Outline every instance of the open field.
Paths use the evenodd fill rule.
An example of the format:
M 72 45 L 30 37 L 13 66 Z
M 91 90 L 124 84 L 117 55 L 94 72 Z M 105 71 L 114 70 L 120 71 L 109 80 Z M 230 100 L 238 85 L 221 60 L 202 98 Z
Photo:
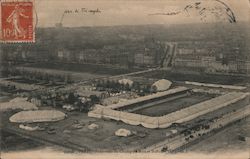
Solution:
M 65 70 L 61 70 L 48 68 L 44 68 L 28 67 L 19 67 L 16 69 L 23 70 L 30 72 L 41 72 L 45 73 L 49 75 L 69 75 L 73 81 L 81 81 L 97 78 L 103 77 L 106 75 L 102 74 L 94 73 L 84 72 L 80 72 Z
M 160 116 L 165 115 L 178 110 L 181 109 L 185 108 L 192 105 L 199 103 L 203 101 L 211 99 L 213 97 L 206 95 L 198 94 L 194 94 L 192 95 L 191 95 L 173 100 L 163 103 L 155 105 L 154 106 L 139 110 L 138 110 L 133 113 L 139 114 L 151 116 Z
M 5 152 L 6 151 L 20 151 L 30 149 L 38 149 L 44 147 L 42 146 L 46 146 L 44 144 L 37 142 L 34 141 L 30 139 L 22 137 L 18 135 L 2 130 L 1 133 L 1 139 L 2 139 L 0 144 L 1 148 L 1 151 Z
M 86 64 L 68 63 L 62 63 L 64 64 L 58 63 L 46 63 L 42 62 L 44 63 L 36 63 L 23 65 L 25 66 L 33 68 L 37 68 L 52 69 L 68 71 L 79 72 L 87 72 L 92 74 L 111 75 L 115 75 L 129 73 L 137 71 L 139 71 L 139 69 L 131 69 L 115 67 L 110 65 L 92 64 Z
M 125 124 L 121 122 L 117 122 L 109 120 L 98 119 L 90 118 L 84 113 L 73 112 L 68 114 L 68 118 L 64 120 L 57 122 L 42 124 L 43 123 L 38 124 L 43 127 L 52 127 L 56 129 L 56 134 L 49 134 L 45 131 L 39 131 L 31 132 L 23 130 L 18 128 L 18 124 L 9 123 L 8 118 L 11 114 L 11 113 L 7 115 L 7 113 L 3 115 L 4 122 L 5 128 L 11 131 L 29 136 L 42 140 L 46 139 L 50 143 L 54 143 L 55 145 L 59 145 L 76 148 L 81 151 L 85 151 L 89 152 L 98 151 L 102 152 L 104 151 L 108 152 L 121 151 L 128 152 L 135 151 L 144 147 L 152 144 L 161 140 L 165 137 L 165 133 L 166 129 L 156 130 L 150 130 L 145 128 L 141 126 L 133 126 Z M 144 136 L 137 135 L 133 135 L 129 137 L 121 137 L 115 136 L 115 131 L 121 128 L 124 128 L 138 133 L 147 134 Z M 88 129 L 88 125 L 92 123 L 99 125 L 99 128 L 95 130 Z M 83 127 L 79 129 L 76 129 L 71 126 L 77 121 L 83 125 Z M 66 129 L 68 132 L 64 133 Z
M 249 80 L 249 78 L 241 76 L 220 75 L 216 75 L 201 73 L 195 73 L 191 72 L 181 73 L 173 71 L 165 70 L 158 70 L 156 71 L 144 74 L 136 75 L 142 77 L 149 78 L 153 77 L 157 79 L 157 78 L 160 79 L 165 78 L 172 81 L 190 81 L 208 83 L 220 84 L 233 85 L 241 85 L 248 82 Z

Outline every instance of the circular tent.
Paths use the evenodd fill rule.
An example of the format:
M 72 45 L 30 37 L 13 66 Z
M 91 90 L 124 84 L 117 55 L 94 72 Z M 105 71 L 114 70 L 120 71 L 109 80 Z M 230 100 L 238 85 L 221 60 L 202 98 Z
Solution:
M 17 113 L 10 117 L 9 121 L 16 123 L 25 123 L 42 122 L 47 122 L 58 121 L 63 119 L 67 116 L 62 112 L 54 110 L 37 110 L 35 111 L 22 111 Z
M 132 134 L 130 130 L 125 129 L 121 128 L 122 129 L 118 129 L 115 133 L 116 136 L 126 137 L 131 135 Z
M 164 79 L 160 79 L 162 80 L 159 80 L 152 84 L 152 87 L 155 87 L 156 91 L 165 91 L 169 89 L 172 83 L 171 81 Z
M 16 98 L 15 98 L 11 100 L 8 102 L 6 102 L 0 103 L 0 112 L 2 112 L 10 110 L 19 110 L 17 109 L 26 110 L 36 110 L 38 109 L 35 104 L 32 103 L 27 101 L 27 98 L 22 98 L 18 97 Z
M 133 85 L 133 81 L 129 79 L 120 79 L 118 82 L 121 84 L 127 84 L 131 87 Z

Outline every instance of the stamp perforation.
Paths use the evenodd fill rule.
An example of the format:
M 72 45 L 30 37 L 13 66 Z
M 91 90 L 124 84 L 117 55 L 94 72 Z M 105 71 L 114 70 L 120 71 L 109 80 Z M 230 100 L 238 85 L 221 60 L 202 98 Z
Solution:
M 36 16 L 34 13 L 34 0 L 1 0 L 0 3 L 0 15 L 1 19 L 0 26 L 0 42 L 3 43 L 34 43 L 35 41 L 35 28 Z

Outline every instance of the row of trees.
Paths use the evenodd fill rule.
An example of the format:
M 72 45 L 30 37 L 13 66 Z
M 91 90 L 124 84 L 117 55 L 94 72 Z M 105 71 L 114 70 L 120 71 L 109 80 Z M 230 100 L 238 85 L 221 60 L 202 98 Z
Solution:
M 12 76 L 21 76 L 25 79 L 37 81 L 49 82 L 60 82 L 71 83 L 73 82 L 72 77 L 68 74 L 50 74 L 45 72 L 39 71 L 32 71 L 21 69 L 12 68 L 8 68 L 2 71 L 5 75 Z
M 79 110 L 83 112 L 88 112 L 92 107 L 94 105 L 98 103 L 100 103 L 100 98 L 95 95 L 90 95 L 90 96 L 83 99 L 82 97 L 81 97 L 76 93 L 72 91 L 64 91 L 48 92 L 44 92 L 38 91 L 40 92 L 33 92 L 29 95 L 29 99 L 36 98 L 34 99 L 40 100 L 42 105 L 44 105 L 56 107 L 61 107 L 64 105 L 70 105 Z
M 140 95 L 145 95 L 150 93 L 154 93 L 158 90 L 157 89 L 156 87 L 151 85 L 152 84 L 142 84 L 136 81 L 131 84 L 127 83 L 119 83 L 119 81 L 113 80 L 107 79 L 109 80 L 100 80 L 96 81 L 95 85 L 97 89 L 97 90 L 104 91 L 108 91 L 112 93 L 118 93 L 122 91 L 131 91 L 136 92 Z

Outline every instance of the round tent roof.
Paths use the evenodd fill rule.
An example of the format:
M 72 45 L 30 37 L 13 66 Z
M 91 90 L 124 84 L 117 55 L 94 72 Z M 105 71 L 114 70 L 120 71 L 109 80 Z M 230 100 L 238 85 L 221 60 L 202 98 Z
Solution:
M 116 136 L 124 136 L 122 137 L 130 136 L 132 134 L 130 130 L 125 129 L 121 128 L 122 129 L 118 129 L 115 133 Z
M 36 110 L 38 109 L 35 104 L 34 104 L 25 100 L 27 100 L 26 98 L 22 98 L 18 97 L 13 99 L 8 102 L 0 103 L 0 112 L 4 112 L 5 111 L 18 109 L 25 110 Z
M 162 80 L 159 80 L 152 84 L 152 86 L 155 86 L 157 91 L 164 91 L 169 89 L 172 83 L 171 81 L 164 79 L 160 79 Z
M 129 84 L 129 86 L 132 86 L 133 82 L 132 80 L 128 79 L 122 79 L 118 81 L 120 84 Z
M 17 113 L 12 116 L 11 116 L 9 120 L 12 122 L 19 123 L 26 123 L 41 122 L 45 122 L 58 121 L 63 119 L 67 116 L 62 112 L 54 110 L 37 110 L 35 111 L 22 111 Z

